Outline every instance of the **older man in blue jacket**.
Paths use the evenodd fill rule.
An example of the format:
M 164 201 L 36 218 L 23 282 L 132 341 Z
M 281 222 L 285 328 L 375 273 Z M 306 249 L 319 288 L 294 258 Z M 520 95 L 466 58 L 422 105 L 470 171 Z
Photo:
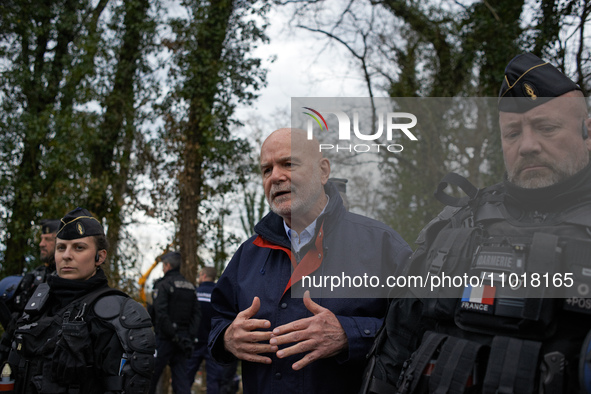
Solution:
M 356 393 L 360 387 L 366 354 L 382 322 L 387 309 L 387 300 L 374 298 L 342 298 L 294 296 L 303 292 L 301 276 L 319 275 L 351 269 L 357 273 L 386 264 L 394 271 L 408 260 L 411 250 L 398 233 L 382 223 L 347 211 L 335 186 L 329 181 L 330 162 L 321 155 L 316 139 L 308 140 L 303 130 L 279 129 L 272 133 L 262 145 L 260 162 L 265 194 L 272 211 L 255 226 L 256 235 L 244 243 L 233 257 L 212 294 L 212 304 L 216 311 L 208 344 L 214 358 L 221 362 L 242 359 L 242 372 L 245 394 L 330 393 Z

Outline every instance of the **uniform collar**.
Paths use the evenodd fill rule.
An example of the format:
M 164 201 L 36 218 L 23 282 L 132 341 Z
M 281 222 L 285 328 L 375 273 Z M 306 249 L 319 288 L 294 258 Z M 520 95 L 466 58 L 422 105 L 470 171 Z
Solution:
M 528 189 L 517 186 L 507 180 L 505 175 L 504 184 L 509 203 L 515 204 L 526 211 L 538 210 L 548 212 L 559 212 L 583 202 L 591 200 L 591 161 L 586 167 L 574 175 L 562 181 L 550 186 L 542 188 Z

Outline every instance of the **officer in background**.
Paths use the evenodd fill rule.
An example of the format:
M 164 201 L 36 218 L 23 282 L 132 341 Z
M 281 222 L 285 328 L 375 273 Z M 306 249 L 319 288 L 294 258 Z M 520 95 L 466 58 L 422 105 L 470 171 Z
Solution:
M 207 394 L 235 394 L 238 390 L 236 379 L 237 360 L 234 360 L 228 364 L 222 365 L 216 362 L 211 356 L 208 350 L 208 339 L 211 328 L 211 320 L 214 311 L 211 305 L 211 294 L 215 286 L 217 271 L 214 267 L 203 267 L 199 273 L 198 279 L 199 285 L 197 289 L 197 296 L 201 312 L 201 321 L 198 334 L 198 341 L 192 356 L 188 364 L 188 377 L 194 379 L 195 375 L 199 370 L 202 363 L 205 359 L 206 365 Z
M 193 377 L 187 376 L 187 362 L 192 353 L 200 322 L 200 311 L 195 291 L 195 286 L 181 275 L 180 271 L 181 263 L 181 255 L 177 252 L 169 252 L 161 257 L 163 268 L 164 276 L 154 283 L 153 300 L 154 317 L 157 346 L 155 369 L 150 393 L 154 394 L 160 376 L 166 365 L 170 365 L 172 377 L 172 387 L 175 394 L 190 394 Z
M 421 231 L 417 240 L 418 246 L 405 273 L 409 275 L 469 275 L 487 279 L 484 286 L 467 286 L 454 298 L 446 298 L 442 290 L 427 291 L 411 287 L 411 296 L 393 301 L 370 358 L 362 392 L 367 393 L 591 393 L 591 303 L 589 298 L 591 259 L 591 166 L 588 161 L 591 148 L 588 129 L 591 125 L 585 99 L 579 87 L 553 66 L 531 54 L 527 53 L 515 57 L 506 68 L 498 103 L 501 139 L 506 171 L 505 182 L 480 190 L 455 177 L 445 177 L 436 195 L 449 183 L 462 186 L 469 196 L 465 201 L 448 199 L 448 206 Z M 509 276 L 514 279 L 512 286 L 506 281 Z
M 45 283 L 50 275 L 55 275 L 56 268 L 54 255 L 56 242 L 56 235 L 60 225 L 60 219 L 45 219 L 40 222 L 41 226 L 41 236 L 39 244 L 40 254 L 40 260 L 42 264 L 30 272 L 24 275 L 23 279 L 15 296 L 15 306 L 21 312 L 33 291 L 40 283 Z
M 150 318 L 145 308 L 121 291 L 109 287 L 106 275 L 101 268 L 107 257 L 108 243 L 101 225 L 86 209 L 78 208 L 64 215 L 57 235 L 55 256 L 57 275 L 48 276 L 47 282 L 39 285 L 25 306 L 23 314 L 16 324 L 7 365 L 3 365 L 2 380 L 15 380 L 14 392 L 20 394 L 31 393 L 146 394 L 149 388 L 154 362 L 155 341 Z
M 49 276 L 54 275 L 56 270 L 54 254 L 55 250 L 56 236 L 60 223 L 60 219 L 45 219 L 40 222 L 41 228 L 41 236 L 39 244 L 41 265 L 31 271 L 19 276 L 14 275 L 5 278 L 0 281 L 0 288 L 6 289 L 0 297 L 0 323 L 3 327 L 5 332 L 0 340 L 0 361 L 4 360 L 8 354 L 10 343 L 6 341 L 9 341 L 14 329 L 14 325 L 22 313 L 26 303 L 33 293 L 34 289 L 40 284 L 46 282 Z
M 60 219 L 45 219 L 40 222 L 41 226 L 41 236 L 39 244 L 41 265 L 31 271 L 24 274 L 15 285 L 16 276 L 7 277 L 1 281 L 7 281 L 7 285 L 2 284 L 1 286 L 12 289 L 12 293 L 10 298 L 4 296 L 2 307 L 3 311 L 7 308 L 14 317 L 18 318 L 32 293 L 35 287 L 41 283 L 45 283 L 48 277 L 55 274 L 55 261 L 54 257 L 56 234 L 60 224 Z M 8 327 L 3 317 L 2 322 L 5 329 Z

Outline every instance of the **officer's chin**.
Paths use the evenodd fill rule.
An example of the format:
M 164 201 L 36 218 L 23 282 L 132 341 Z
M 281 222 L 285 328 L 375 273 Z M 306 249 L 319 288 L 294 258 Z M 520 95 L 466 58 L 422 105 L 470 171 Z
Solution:
M 548 167 L 538 168 L 537 167 L 534 169 L 528 169 L 521 171 L 516 179 L 510 181 L 517 186 L 526 189 L 536 189 L 548 187 L 553 185 L 558 182 L 555 178 L 554 173 Z

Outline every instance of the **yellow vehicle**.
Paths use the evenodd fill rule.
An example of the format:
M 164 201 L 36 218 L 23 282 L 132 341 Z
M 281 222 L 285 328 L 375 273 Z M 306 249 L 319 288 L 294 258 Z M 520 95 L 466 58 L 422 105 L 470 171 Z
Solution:
M 168 252 L 172 245 L 172 244 L 167 246 L 163 253 L 158 256 L 148 270 L 139 278 L 138 282 L 140 286 L 140 290 L 139 292 L 140 298 L 140 302 L 147 308 L 147 300 L 145 292 L 145 285 L 147 280 L 149 276 L 153 270 L 161 261 L 161 257 Z

